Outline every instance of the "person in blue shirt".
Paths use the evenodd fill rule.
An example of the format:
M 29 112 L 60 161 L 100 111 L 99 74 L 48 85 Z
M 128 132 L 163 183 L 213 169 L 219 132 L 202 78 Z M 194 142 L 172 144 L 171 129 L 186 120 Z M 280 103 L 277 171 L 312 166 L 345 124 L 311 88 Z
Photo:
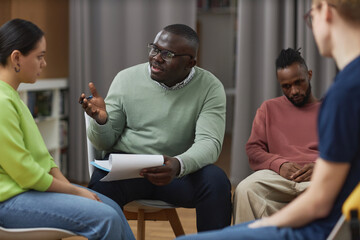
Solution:
M 312 176 L 312 182 L 306 191 L 287 206 L 268 218 L 263 218 L 254 222 L 249 222 L 215 231 L 181 237 L 177 240 L 204 239 L 208 240 L 254 239 L 326 239 L 337 221 L 341 215 L 341 208 L 345 200 L 360 181 L 360 40 L 360 0 L 313 0 L 312 8 L 305 16 L 307 23 L 313 30 L 316 42 L 320 52 L 323 56 L 332 57 L 340 70 L 325 97 L 320 110 L 318 121 L 319 147 L 320 154 Z

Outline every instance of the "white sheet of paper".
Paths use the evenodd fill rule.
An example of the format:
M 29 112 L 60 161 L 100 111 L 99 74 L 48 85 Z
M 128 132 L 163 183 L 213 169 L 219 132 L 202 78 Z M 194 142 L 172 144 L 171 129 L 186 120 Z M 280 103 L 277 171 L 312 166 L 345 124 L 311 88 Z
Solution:
M 111 166 L 108 160 L 96 160 L 93 162 L 91 162 L 92 165 L 100 169 L 105 171 L 110 172 Z
M 110 154 L 109 160 L 95 160 L 95 163 L 105 168 L 110 169 L 110 172 L 104 177 L 99 181 L 110 181 L 127 179 L 134 178 L 142 178 L 139 174 L 141 169 L 145 168 L 152 167 L 162 166 L 164 163 L 164 159 L 162 155 L 155 155 L 133 154 Z

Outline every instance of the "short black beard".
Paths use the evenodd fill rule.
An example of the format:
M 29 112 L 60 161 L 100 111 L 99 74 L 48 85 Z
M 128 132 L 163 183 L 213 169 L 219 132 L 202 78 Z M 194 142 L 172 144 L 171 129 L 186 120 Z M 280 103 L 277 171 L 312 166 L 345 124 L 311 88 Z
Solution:
M 306 104 L 308 103 L 311 93 L 311 85 L 309 82 L 309 86 L 307 90 L 304 98 L 302 102 L 298 103 L 295 102 L 287 96 L 285 95 L 291 103 L 292 103 L 297 107 L 302 107 Z

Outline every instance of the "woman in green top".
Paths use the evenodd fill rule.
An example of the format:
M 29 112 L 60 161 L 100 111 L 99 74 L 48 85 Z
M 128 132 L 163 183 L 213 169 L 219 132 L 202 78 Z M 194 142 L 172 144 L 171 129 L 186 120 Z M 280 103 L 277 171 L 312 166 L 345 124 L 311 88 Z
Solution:
M 82 187 L 71 184 L 62 174 L 51 157 L 28 108 L 21 100 L 16 90 L 20 83 L 34 83 L 41 72 L 46 66 L 45 56 L 46 48 L 46 41 L 43 32 L 35 25 L 29 21 L 18 19 L 14 19 L 1 26 L 0 32 L 0 150 L 0 226 L 7 228 L 22 228 L 43 227 L 62 228 L 91 239 L 134 239 L 132 232 L 120 208 L 111 199 Z

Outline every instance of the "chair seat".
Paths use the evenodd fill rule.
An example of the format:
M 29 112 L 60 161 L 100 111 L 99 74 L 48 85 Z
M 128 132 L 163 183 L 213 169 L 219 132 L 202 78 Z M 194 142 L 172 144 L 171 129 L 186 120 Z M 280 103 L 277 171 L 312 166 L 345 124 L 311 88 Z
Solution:
M 8 228 L 0 227 L 0 239 L 9 240 L 55 240 L 73 236 L 77 236 L 77 235 L 69 231 L 61 229 L 55 228 Z
M 160 210 L 158 209 L 167 209 L 176 208 L 177 206 L 158 200 L 137 200 L 129 203 L 124 206 L 124 209 L 129 212 L 138 212 L 139 209 L 143 209 L 145 213 L 152 212 L 156 212 Z

